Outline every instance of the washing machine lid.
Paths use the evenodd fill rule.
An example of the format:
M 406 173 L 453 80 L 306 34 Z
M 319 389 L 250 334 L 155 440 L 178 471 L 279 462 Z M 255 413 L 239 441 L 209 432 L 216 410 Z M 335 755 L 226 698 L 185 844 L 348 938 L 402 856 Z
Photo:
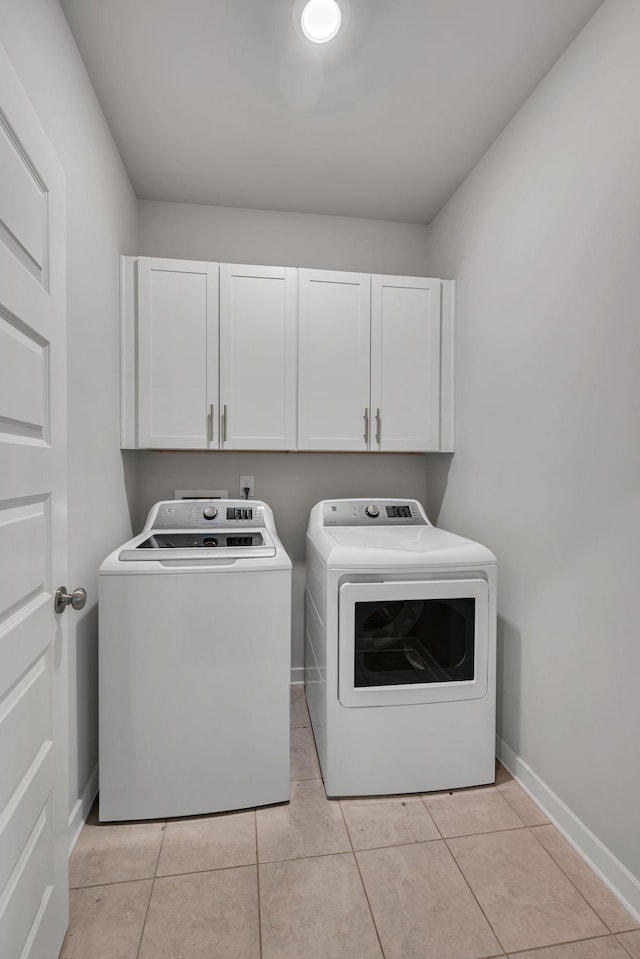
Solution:
M 186 499 L 157 502 L 150 510 L 142 532 L 131 539 L 105 559 L 101 567 L 101 573 L 122 571 L 127 568 L 135 572 L 157 571 L 161 568 L 186 570 L 190 569 L 231 568 L 240 564 L 247 568 L 290 568 L 291 562 L 278 538 L 272 511 L 263 501 Z
M 172 529 L 160 528 L 145 531 L 125 545 L 119 552 L 119 560 L 124 561 L 161 561 L 168 560 L 174 563 L 184 562 L 186 564 L 208 560 L 252 559 L 276 556 L 276 546 L 266 529 L 222 529 L 218 528 L 198 529 Z

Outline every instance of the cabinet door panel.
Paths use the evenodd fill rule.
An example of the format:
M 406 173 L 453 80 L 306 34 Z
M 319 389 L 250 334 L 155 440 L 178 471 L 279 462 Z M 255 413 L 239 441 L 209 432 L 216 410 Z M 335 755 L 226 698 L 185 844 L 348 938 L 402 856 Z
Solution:
M 226 413 L 225 429 L 221 446 L 226 449 L 295 449 L 296 326 L 296 270 L 292 268 L 258 267 L 221 264 L 220 269 L 220 402 Z
M 217 405 L 218 336 L 217 330 L 218 296 L 217 264 L 141 258 L 138 262 L 139 435 L 138 442 L 140 447 L 200 449 L 218 445 L 215 418 L 211 416 L 211 407 Z
M 370 346 L 370 275 L 327 271 L 299 270 L 299 327 L 298 448 L 312 450 L 368 450 L 368 437 L 365 433 L 365 410 L 369 412 Z
M 428 451 L 438 449 L 440 440 L 440 361 L 441 285 L 439 280 L 389 276 L 372 276 L 372 411 L 374 419 L 372 448 L 382 450 Z M 375 418 L 379 409 L 379 423 Z

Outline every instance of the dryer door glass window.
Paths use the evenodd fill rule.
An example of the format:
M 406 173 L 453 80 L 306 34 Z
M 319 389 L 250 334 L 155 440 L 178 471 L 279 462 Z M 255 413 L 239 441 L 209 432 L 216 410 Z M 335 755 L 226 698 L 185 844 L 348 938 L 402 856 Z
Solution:
M 489 589 L 487 580 L 479 578 L 433 579 L 422 581 L 400 581 L 344 582 L 339 586 L 338 663 L 338 693 L 340 703 L 346 707 L 401 705 L 477 699 L 486 695 L 488 688 L 489 645 L 493 635 L 489 620 Z
M 443 598 L 361 602 L 355 602 L 354 675 L 354 687 L 389 686 L 456 683 L 474 680 L 474 645 L 475 599 L 471 597 Z

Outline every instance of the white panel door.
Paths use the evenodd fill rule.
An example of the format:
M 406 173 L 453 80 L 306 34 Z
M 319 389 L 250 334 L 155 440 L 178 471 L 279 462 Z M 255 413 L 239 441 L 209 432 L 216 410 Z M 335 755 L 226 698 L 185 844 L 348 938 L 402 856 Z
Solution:
M 218 265 L 213 263 L 149 258 L 138 258 L 138 445 L 143 448 L 205 449 L 218 447 Z
M 68 920 L 68 833 L 67 642 L 65 617 L 54 614 L 53 594 L 57 586 L 66 585 L 66 281 L 65 178 L 4 49 L 0 48 L 0 379 L 0 954 L 8 959 L 51 959 L 58 955 Z
M 373 275 L 372 280 L 372 328 L 371 369 L 372 449 L 386 451 L 423 451 L 438 450 L 440 445 L 440 375 L 441 281 L 432 279 Z
M 225 449 L 262 449 L 281 450 L 294 449 L 296 444 L 297 272 L 294 268 L 268 267 L 220 264 L 220 400 L 222 415 L 221 447 Z
M 370 275 L 316 270 L 299 270 L 299 355 L 298 378 L 298 448 L 309 450 L 367 450 L 369 446 L 370 328 Z

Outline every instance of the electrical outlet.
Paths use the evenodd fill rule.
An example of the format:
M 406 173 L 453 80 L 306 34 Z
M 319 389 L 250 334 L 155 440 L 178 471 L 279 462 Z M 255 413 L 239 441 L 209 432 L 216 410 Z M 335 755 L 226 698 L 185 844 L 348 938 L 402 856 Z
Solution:
M 248 497 L 253 497 L 254 493 L 254 477 L 250 475 L 240 475 L 240 495 L 243 499 L 245 495 L 245 489 L 247 486 L 249 490 Z

